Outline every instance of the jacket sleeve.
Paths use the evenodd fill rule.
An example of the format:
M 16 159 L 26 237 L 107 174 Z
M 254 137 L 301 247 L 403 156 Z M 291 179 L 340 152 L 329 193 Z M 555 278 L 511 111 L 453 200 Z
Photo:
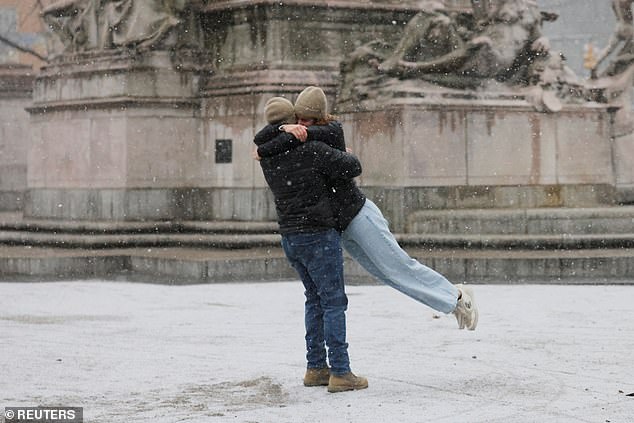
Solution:
M 293 135 L 289 133 L 282 132 L 267 142 L 259 145 L 257 151 L 258 155 L 262 158 L 271 157 L 285 152 L 295 148 L 300 144 L 300 141 L 296 139 Z
M 280 134 L 279 127 L 274 125 L 268 124 L 257 133 L 254 138 L 254 143 L 259 146 L 271 140 Z
M 307 136 L 307 141 L 320 141 L 325 143 L 331 147 L 338 149 L 342 151 L 346 151 L 346 147 L 342 124 L 336 121 L 332 121 L 325 125 L 313 125 L 307 128 L 308 138 Z
M 330 179 L 351 179 L 362 174 L 362 170 L 361 163 L 355 155 L 330 147 L 322 143 L 313 143 L 317 160 L 317 166 L 322 173 Z

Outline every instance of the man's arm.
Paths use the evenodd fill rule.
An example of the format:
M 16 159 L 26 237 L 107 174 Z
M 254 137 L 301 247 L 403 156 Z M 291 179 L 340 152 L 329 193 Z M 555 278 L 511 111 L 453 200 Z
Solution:
M 253 154 L 258 160 L 261 158 L 270 157 L 284 152 L 290 150 L 301 143 L 291 134 L 280 132 L 278 125 L 268 124 L 255 135 L 254 142 L 258 147 Z
M 254 138 L 253 142 L 258 146 L 263 144 L 271 140 L 281 133 L 280 132 L 277 125 L 268 124 L 257 133 Z
M 311 143 L 316 159 L 315 158 L 316 167 L 325 175 L 331 179 L 340 179 L 344 178 L 351 179 L 362 174 L 362 167 L 360 162 L 356 156 L 350 153 L 344 152 L 322 143 Z
M 258 156 L 261 158 L 271 157 L 285 152 L 295 148 L 302 143 L 291 134 L 287 133 L 279 133 L 270 140 L 258 146 L 257 151 Z

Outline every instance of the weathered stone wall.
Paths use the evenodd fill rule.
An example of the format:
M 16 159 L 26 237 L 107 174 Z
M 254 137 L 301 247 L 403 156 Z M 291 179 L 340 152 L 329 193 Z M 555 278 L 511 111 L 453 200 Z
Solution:
M 24 109 L 30 104 L 32 90 L 33 74 L 30 66 L 18 65 L 0 65 L 0 211 L 15 211 L 21 209 L 24 201 L 24 192 L 26 188 L 27 158 L 27 152 L 30 144 L 29 131 L 29 115 Z
M 36 80 L 31 112 L 31 142 L 28 160 L 28 193 L 25 210 L 26 216 L 74 219 L 148 219 L 193 218 L 193 213 L 182 193 L 190 188 L 201 186 L 201 174 L 205 158 L 197 96 L 199 79 L 195 71 L 175 70 L 167 52 L 156 52 L 140 56 L 117 53 L 79 56 L 44 67 Z
M 359 180 L 365 191 L 379 203 L 395 229 L 401 230 L 408 213 L 421 209 L 466 208 L 511 208 L 596 206 L 602 204 L 612 204 L 615 200 L 614 150 L 611 140 L 611 115 L 605 107 L 569 107 L 557 114 L 536 113 L 523 101 L 481 104 L 474 102 L 413 103 L 406 98 L 402 104 L 391 104 L 376 110 L 342 114 L 347 141 L 365 166 Z

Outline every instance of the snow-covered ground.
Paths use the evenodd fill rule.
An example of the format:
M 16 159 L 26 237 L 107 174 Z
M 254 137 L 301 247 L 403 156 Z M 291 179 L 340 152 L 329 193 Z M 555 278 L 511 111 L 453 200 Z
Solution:
M 474 286 L 481 312 L 479 328 L 474 332 L 458 330 L 453 316 L 438 316 L 432 310 L 385 286 L 349 286 L 348 336 L 353 371 L 369 378 L 369 390 L 328 395 L 325 388 L 305 388 L 301 382 L 304 370 L 303 317 L 303 292 L 299 282 L 174 286 L 94 281 L 45 283 L 0 283 L 0 407 L 48 405 L 83 406 L 86 422 L 519 422 L 591 422 L 632 423 L 634 417 L 634 376 L 634 286 L 484 285 Z

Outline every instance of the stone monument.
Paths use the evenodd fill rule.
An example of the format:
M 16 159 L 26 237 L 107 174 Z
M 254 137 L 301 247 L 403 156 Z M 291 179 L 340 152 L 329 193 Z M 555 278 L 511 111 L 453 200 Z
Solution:
M 342 77 L 337 106 L 347 129 L 347 138 L 364 163 L 364 173 L 360 178 L 366 191 L 374 189 L 376 195 L 390 197 L 384 204 L 398 227 L 402 227 L 408 211 L 429 208 L 476 208 L 575 207 L 611 204 L 628 199 L 628 186 L 632 183 L 631 172 L 625 168 L 632 155 L 618 153 L 613 145 L 616 107 L 605 96 L 609 86 L 599 87 L 586 84 L 567 67 L 562 54 L 551 50 L 548 41 L 541 33 L 542 25 L 557 18 L 554 14 L 540 11 L 533 0 L 502 0 L 483 2 L 473 0 L 471 9 L 456 13 L 437 1 L 423 1 L 420 10 L 407 25 L 400 40 L 395 44 L 378 39 L 358 48 L 342 64 Z
M 293 96 L 310 83 L 323 86 L 334 104 L 340 60 L 353 49 L 411 19 L 414 2 L 341 0 L 327 3 L 300 0 L 286 3 L 268 1 L 120 0 L 58 0 L 44 9 L 42 15 L 54 34 L 55 51 L 50 54 L 51 59 L 36 78 L 31 113 L 32 140 L 28 157 L 28 184 L 24 210 L 25 217 L 34 218 L 116 220 L 226 219 L 241 220 L 275 220 L 272 200 L 257 164 L 250 157 L 253 133 L 264 123 L 262 113 L 264 102 L 273 95 Z
M 577 77 L 543 34 L 556 17 L 528 0 L 327 0 L 41 0 L 42 17 L 51 33 L 46 66 L 28 76 L 28 69 L 0 68 L 0 136 L 0 198 L 3 212 L 3 243 L 42 248 L 15 248 L 0 261 L 2 276 L 36 278 L 115 277 L 174 282 L 293 278 L 273 233 L 275 209 L 258 164 L 251 159 L 252 137 L 263 124 L 262 107 L 271 96 L 284 96 L 292 100 L 307 85 L 321 85 L 344 125 L 348 143 L 363 162 L 362 188 L 381 208 L 397 236 L 431 266 L 456 281 L 488 277 L 516 282 L 524 277 L 565 278 L 630 277 L 633 259 L 625 250 L 631 245 L 632 207 L 593 208 L 634 201 L 633 145 L 629 92 L 633 81 L 627 46 L 630 1 L 613 1 L 620 22 L 615 31 L 618 45 L 607 50 L 590 81 Z M 242 254 L 216 254 L 215 249 L 259 247 Z M 347 275 L 364 277 L 361 268 L 348 266 Z
M 41 15 L 56 37 L 57 50 L 49 53 L 52 60 L 42 69 L 35 82 L 32 106 L 28 109 L 31 114 L 31 144 L 28 159 L 28 194 L 25 204 L 25 216 L 39 218 L 84 219 L 169 219 L 188 216 L 188 204 L 184 204 L 182 189 L 194 186 L 199 164 L 191 159 L 200 156 L 199 82 L 208 69 L 202 42 L 198 2 L 143 0 L 104 1 L 96 0 L 60 0 L 45 8 Z
M 267 99 L 278 94 L 292 99 L 307 85 L 322 85 L 345 124 L 348 141 L 364 162 L 363 188 L 381 204 L 397 231 L 403 229 L 407 213 L 423 208 L 579 206 L 610 204 L 627 198 L 622 188 L 631 184 L 628 147 L 614 150 L 615 111 L 606 86 L 589 86 L 568 69 L 561 54 L 552 50 L 540 29 L 557 16 L 538 9 L 534 0 L 445 1 L 343 0 L 328 2 L 293 0 L 289 2 L 225 0 L 57 0 L 41 12 L 54 36 L 55 49 L 35 81 L 30 115 L 31 130 L 24 215 L 30 218 L 121 220 L 274 220 L 276 214 L 258 165 L 250 159 L 253 135 L 263 123 L 262 108 Z

